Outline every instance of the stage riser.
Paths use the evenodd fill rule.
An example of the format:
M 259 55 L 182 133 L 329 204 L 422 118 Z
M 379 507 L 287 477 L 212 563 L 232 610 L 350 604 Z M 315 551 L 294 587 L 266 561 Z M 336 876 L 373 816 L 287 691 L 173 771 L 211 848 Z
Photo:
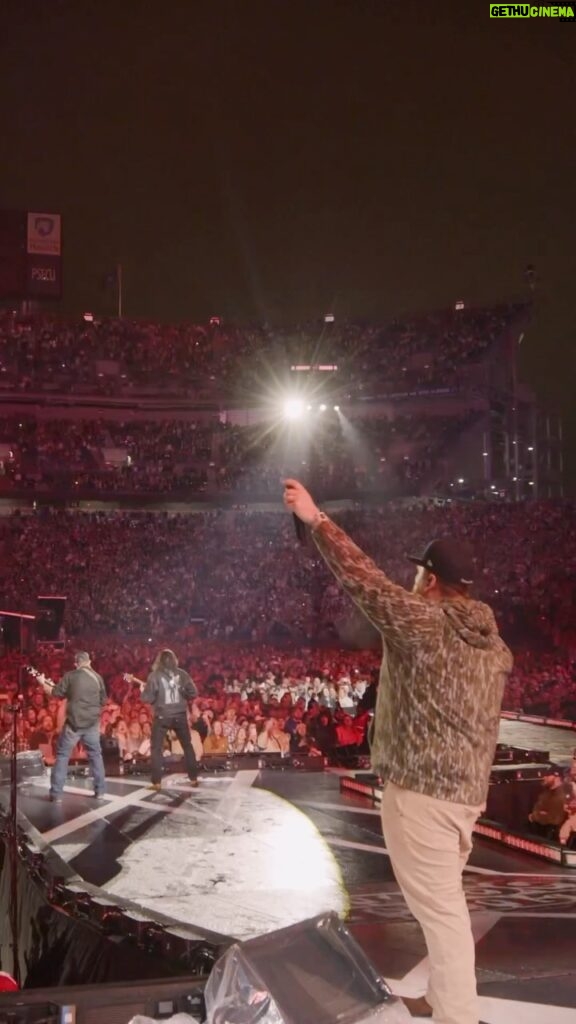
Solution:
M 53 872 L 58 859 L 50 855 L 33 853 L 23 834 L 18 844 L 17 877 L 19 912 L 19 957 L 21 981 L 31 988 L 53 985 L 93 984 L 108 981 L 127 982 L 155 977 L 207 976 L 216 959 L 230 943 L 229 938 L 185 937 L 179 925 L 177 933 L 161 922 L 144 916 L 139 908 L 134 913 L 127 902 L 103 902 L 99 891 L 87 885 L 79 890 L 76 877 L 55 876 Z M 15 974 L 10 926 L 11 888 L 11 866 L 7 839 L 0 836 L 0 919 L 4 923 L 0 933 L 0 960 L 3 970 Z
M 200 773 L 270 770 L 282 770 L 323 771 L 326 766 L 326 758 L 308 755 L 289 755 L 285 757 L 279 754 L 263 754 L 239 755 L 235 757 L 214 756 L 203 758 L 200 764 Z M 150 774 L 151 766 L 149 758 L 136 761 L 122 763 L 117 760 L 106 762 L 106 774 L 112 777 L 125 776 L 146 776 Z M 163 774 L 187 773 L 184 758 L 170 758 L 163 762 Z M 87 765 L 84 774 L 88 774 Z
M 536 800 L 541 784 L 538 777 L 510 780 L 505 785 L 502 780 L 490 785 L 486 813 L 476 824 L 474 831 L 477 835 L 492 839 L 506 846 L 561 865 L 568 868 L 576 868 L 576 850 L 570 850 L 555 843 L 526 834 L 524 830 L 528 815 Z M 373 804 L 380 805 L 382 797 L 382 787 L 372 774 L 363 778 L 343 776 L 340 781 L 341 792 L 365 797 Z

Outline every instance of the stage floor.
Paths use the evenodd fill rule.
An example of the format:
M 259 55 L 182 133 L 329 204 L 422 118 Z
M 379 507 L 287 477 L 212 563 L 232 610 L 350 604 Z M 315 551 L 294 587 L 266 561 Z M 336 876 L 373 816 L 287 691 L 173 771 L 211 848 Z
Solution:
M 146 778 L 109 779 L 107 798 L 96 802 L 90 795 L 90 780 L 76 780 L 67 788 L 62 805 L 49 803 L 46 778 L 20 787 L 20 810 L 53 848 L 87 881 L 150 910 L 214 931 L 242 938 L 260 934 L 331 908 L 345 915 L 352 932 L 395 991 L 408 996 L 424 993 L 428 968 L 422 936 L 399 894 L 381 835 L 378 812 L 361 797 L 340 795 L 338 773 L 309 773 L 290 770 L 204 775 L 199 790 L 186 790 L 184 775 L 167 777 L 161 794 L 150 792 Z M 568 1024 L 576 1019 L 576 880 L 571 872 L 477 838 L 464 880 L 477 943 L 477 964 L 483 1023 L 490 1024 Z

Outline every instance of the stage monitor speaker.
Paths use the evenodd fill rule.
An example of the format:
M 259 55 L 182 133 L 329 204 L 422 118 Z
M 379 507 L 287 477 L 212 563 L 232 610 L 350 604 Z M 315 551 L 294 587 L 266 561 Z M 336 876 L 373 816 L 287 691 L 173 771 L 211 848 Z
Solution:
M 55 595 L 39 595 L 37 599 L 37 638 L 39 643 L 45 643 L 60 644 L 64 642 L 64 621 L 67 597 Z
M 542 782 L 540 778 L 521 778 L 517 780 L 511 780 L 506 784 L 490 784 L 487 800 L 487 806 L 482 818 L 501 825 L 509 830 L 525 832 L 529 827 L 528 817 L 531 812 L 538 797 L 542 790 Z
M 229 947 L 214 967 L 205 989 L 208 1024 L 331 1024 L 408 1024 L 411 1018 L 403 1003 L 394 997 L 383 978 L 379 975 L 350 933 L 335 913 L 329 913 Z

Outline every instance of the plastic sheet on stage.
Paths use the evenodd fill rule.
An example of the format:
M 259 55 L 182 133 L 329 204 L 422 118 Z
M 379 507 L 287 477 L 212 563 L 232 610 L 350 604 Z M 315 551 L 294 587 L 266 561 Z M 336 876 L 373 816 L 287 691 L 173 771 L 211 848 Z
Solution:
M 404 1004 L 394 996 L 351 935 L 334 913 L 326 915 L 229 947 L 213 968 L 204 992 L 208 1024 L 342 1024 L 406 1024 L 412 1019 Z
M 127 1024 L 159 1024 L 160 1019 L 163 1024 L 203 1024 L 197 1018 L 185 1013 L 178 1013 L 168 1018 L 164 1017 L 160 1018 L 151 1018 L 147 1016 L 138 1015 L 132 1018 Z

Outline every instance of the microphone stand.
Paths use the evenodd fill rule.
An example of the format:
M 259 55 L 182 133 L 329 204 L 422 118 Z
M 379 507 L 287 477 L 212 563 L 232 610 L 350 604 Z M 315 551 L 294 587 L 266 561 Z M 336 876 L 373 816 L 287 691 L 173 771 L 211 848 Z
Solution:
M 22 666 L 18 667 L 18 690 L 13 702 L 8 708 L 12 713 L 12 739 L 10 789 L 10 803 L 7 828 L 7 840 L 10 869 L 10 902 L 9 913 L 13 956 L 12 975 L 20 988 L 19 926 L 19 892 L 18 879 L 19 861 L 18 838 L 18 761 L 17 757 L 18 749 L 18 716 L 22 714 L 24 697 L 22 691 Z

